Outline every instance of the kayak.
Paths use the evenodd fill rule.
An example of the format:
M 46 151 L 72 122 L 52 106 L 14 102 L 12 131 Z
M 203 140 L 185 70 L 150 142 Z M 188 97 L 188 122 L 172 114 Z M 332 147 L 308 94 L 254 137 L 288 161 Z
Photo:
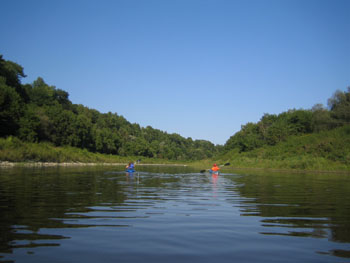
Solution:
M 219 171 L 214 171 L 210 169 L 209 172 L 210 174 L 215 175 L 219 175 Z
M 135 172 L 135 170 L 133 169 L 126 169 L 126 172 L 131 173 Z

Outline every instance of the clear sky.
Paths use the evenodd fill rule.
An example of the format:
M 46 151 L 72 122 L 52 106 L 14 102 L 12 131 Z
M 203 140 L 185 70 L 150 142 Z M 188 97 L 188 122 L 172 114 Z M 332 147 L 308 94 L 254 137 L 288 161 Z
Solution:
M 39 75 L 49 84 L 69 92 L 72 103 L 81 104 L 104 113 L 109 111 L 123 116 L 130 122 L 197 139 L 205 139 L 217 144 L 223 144 L 246 123 L 259 121 L 264 113 L 278 114 L 290 109 L 311 109 L 317 102 L 327 106 L 327 101 L 337 89 L 344 91 L 350 84 L 350 0 L 29 0 L 0 0 L 1 19 L 0 24 L 0 52 L 6 60 L 10 60 L 22 65 L 27 76 L 21 82 L 32 83 Z

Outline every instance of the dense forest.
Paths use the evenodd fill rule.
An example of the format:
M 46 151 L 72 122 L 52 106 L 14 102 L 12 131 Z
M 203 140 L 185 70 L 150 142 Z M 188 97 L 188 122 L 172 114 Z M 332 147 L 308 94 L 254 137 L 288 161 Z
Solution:
M 222 160 L 229 160 L 236 166 L 246 167 L 307 169 L 320 170 L 349 169 L 350 165 L 350 86 L 347 91 L 343 92 L 338 90 L 328 100 L 328 108 L 318 103 L 311 110 L 297 109 L 293 109 L 277 115 L 273 114 L 264 114 L 258 123 L 249 123 L 242 125 L 241 130 L 229 138 L 220 154 Z
M 4 138 L 11 136 L 15 137 L 25 142 L 48 142 L 56 146 L 69 146 L 81 148 L 93 152 L 125 156 L 141 156 L 177 160 L 198 160 L 211 157 L 217 153 L 220 146 L 216 146 L 208 141 L 185 138 L 177 134 L 170 134 L 149 126 L 145 127 L 128 122 L 124 117 L 114 113 L 101 113 L 94 109 L 90 109 L 86 106 L 74 104 L 69 100 L 69 94 L 65 91 L 49 85 L 40 76 L 31 84 L 22 84 L 21 79 L 25 77 L 23 67 L 16 63 L 6 60 L 0 54 L 0 137 Z
M 297 109 L 289 110 L 278 115 L 265 113 L 258 123 L 248 123 L 242 126 L 240 131 L 231 136 L 224 146 L 224 150 L 225 152 L 234 150 L 240 153 L 243 152 L 247 152 L 267 145 L 269 146 L 273 146 L 285 141 L 290 137 L 314 133 L 331 130 L 335 128 L 350 124 L 350 88 L 349 86 L 346 92 L 336 91 L 332 97 L 328 101 L 328 108 L 327 108 L 320 104 L 316 104 L 311 110 Z
M 303 168 L 301 158 L 306 158 L 309 166 L 315 162 L 314 158 L 319 157 L 346 165 L 350 165 L 350 86 L 345 92 L 337 90 L 328 101 L 327 107 L 317 103 L 312 109 L 294 109 L 278 114 L 264 114 L 258 123 L 249 123 L 242 125 L 241 130 L 230 137 L 224 146 L 215 145 L 208 141 L 185 138 L 177 134 L 170 134 L 149 126 L 145 127 L 131 123 L 116 113 L 102 113 L 82 105 L 73 104 L 69 99 L 69 94 L 65 91 L 49 85 L 40 76 L 31 84 L 22 84 L 21 81 L 25 76 L 23 69 L 19 64 L 6 60 L 0 54 L 0 138 L 14 138 L 25 143 L 48 143 L 53 146 L 63 146 L 80 148 L 92 153 L 98 153 L 121 156 L 136 156 L 172 160 L 195 160 L 212 159 L 235 162 L 238 166 L 241 159 L 247 165 L 251 165 L 252 160 L 268 160 L 267 166 L 272 165 L 270 161 L 283 160 L 292 156 L 295 160 L 289 160 L 290 167 L 299 166 Z M 19 143 L 9 140 L 12 147 Z M 280 166 L 285 164 L 280 162 Z

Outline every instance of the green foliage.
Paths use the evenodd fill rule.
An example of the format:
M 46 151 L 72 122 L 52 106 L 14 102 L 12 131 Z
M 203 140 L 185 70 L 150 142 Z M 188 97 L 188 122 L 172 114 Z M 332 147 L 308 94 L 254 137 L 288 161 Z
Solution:
M 24 77 L 23 68 L 15 63 L 3 60 L 0 55 L 0 107 L 1 137 L 12 135 L 28 142 L 36 142 L 40 143 L 47 142 L 52 143 L 56 146 L 71 146 L 81 148 L 93 152 L 126 156 L 138 156 L 178 160 L 198 159 L 211 157 L 217 153 L 217 147 L 208 141 L 194 141 L 189 138 L 184 138 L 177 134 L 170 134 L 153 128 L 148 125 L 145 129 L 137 124 L 132 124 L 123 117 L 111 112 L 104 114 L 92 109 L 79 105 L 72 104 L 68 98 L 68 93 L 53 86 L 48 85 L 40 76 L 30 85 L 22 85 L 20 77 Z
M 21 78 L 26 76 L 24 75 L 23 68 L 19 65 L 11 61 L 7 61 L 3 59 L 2 55 L 0 55 L 0 77 L 3 77 L 5 80 L 5 84 L 10 87 L 14 88 L 21 98 L 22 99 L 27 100 L 27 95 L 25 89 L 21 84 Z
M 350 87 L 348 87 L 348 91 L 346 92 L 336 91 L 332 98 L 331 97 L 328 101 L 328 105 L 331 110 L 331 116 L 341 124 L 345 122 L 346 123 L 350 123 Z
M 40 120 L 36 113 L 36 107 L 33 105 L 27 105 L 27 107 L 25 111 L 23 116 L 20 118 L 19 123 L 18 137 L 23 140 L 25 141 L 32 142 L 37 142 L 38 140 L 38 135 L 40 124 Z
M 345 146 L 349 148 L 347 128 L 339 132 L 337 128 L 350 123 L 350 88 L 345 92 L 337 91 L 328 102 L 328 109 L 320 105 L 315 105 L 311 110 L 295 109 L 279 114 L 264 114 L 259 122 L 243 124 L 241 130 L 229 138 L 224 146 L 216 146 L 208 141 L 185 138 L 177 134 L 169 134 L 149 126 L 141 127 L 137 124 L 132 124 L 116 113 L 101 113 L 96 110 L 80 105 L 73 104 L 69 99 L 69 94 L 65 91 L 49 85 L 40 76 L 31 84 L 21 85 L 21 78 L 25 77 L 21 66 L 13 62 L 4 60 L 0 54 L 0 137 L 16 136 L 19 140 L 14 137 L 9 137 L 9 141 L 2 141 L 3 146 L 1 160 L 10 159 L 13 152 L 17 152 L 15 160 L 44 160 L 46 153 L 47 160 L 57 160 L 61 161 L 73 157 L 64 157 L 67 152 L 79 151 L 75 148 L 83 149 L 77 156 L 94 154 L 108 154 L 122 156 L 141 156 L 145 158 L 155 158 L 177 160 L 199 160 L 215 158 L 219 155 L 225 160 L 230 160 L 234 159 L 237 165 L 241 162 L 252 166 L 267 165 L 275 166 L 286 165 L 293 168 L 316 167 L 314 163 L 320 163 L 324 166 L 330 162 L 335 162 L 345 166 L 349 165 L 349 152 L 344 150 Z M 64 154 L 59 150 L 52 149 L 61 149 L 65 148 Z M 17 147 L 24 149 L 18 151 L 13 149 Z M 33 150 L 40 148 L 41 153 Z M 329 133 L 325 138 L 322 133 Z M 51 150 L 46 152 L 45 147 Z
M 284 168 L 301 169 L 321 169 L 325 170 L 334 169 L 349 169 L 350 165 L 350 127 L 345 125 L 350 124 L 350 87 L 346 92 L 336 91 L 332 98 L 328 102 L 329 110 L 320 104 L 315 105 L 311 110 L 290 110 L 277 115 L 265 114 L 258 123 L 249 123 L 242 126 L 241 130 L 229 138 L 221 152 L 221 160 L 230 160 L 233 165 L 239 167 L 253 167 L 286 169 Z M 343 126 L 343 128 L 336 128 Z
M 306 110 L 290 110 L 290 111 L 275 115 L 265 114 L 258 123 L 249 123 L 242 126 L 241 130 L 229 138 L 224 147 L 225 152 L 236 148 L 240 152 L 247 152 L 266 145 L 275 145 L 286 140 L 290 136 L 301 134 L 310 133 L 313 131 L 313 124 L 312 120 L 313 116 L 313 112 Z
M 30 103 L 32 103 L 39 106 L 48 105 L 53 105 L 57 104 L 61 105 L 64 109 L 69 110 L 71 105 L 71 103 L 68 98 L 69 94 L 63 90 L 57 89 L 53 86 L 50 86 L 46 84 L 44 80 L 40 77 L 38 78 L 33 83 L 31 87 L 29 86 L 27 87 L 27 91 L 30 101 Z
M 241 130 L 229 138 L 229 139 L 224 146 L 224 152 L 228 152 L 235 149 L 239 152 L 247 152 L 269 145 L 273 146 L 285 141 L 292 136 L 299 136 L 307 134 L 329 130 L 350 123 L 350 87 L 347 92 L 343 92 L 337 91 L 329 101 L 329 106 L 330 110 L 328 110 L 319 104 L 315 105 L 311 110 L 295 109 L 276 115 L 265 114 L 258 123 L 249 123 L 242 126 Z
M 259 130 L 259 124 L 249 123 L 247 124 L 242 126 L 241 131 L 240 131 L 230 138 L 228 142 L 226 144 L 226 148 L 228 149 L 232 148 L 236 148 L 241 152 L 249 151 L 259 147 L 263 145 L 264 143 L 263 139 L 262 134 Z
M 233 167 L 237 167 L 289 169 L 328 170 L 350 170 L 350 125 L 318 133 L 290 136 L 285 141 L 275 145 L 266 145 L 248 152 L 239 153 L 234 149 L 222 155 L 221 160 L 230 162 Z
M 52 143 L 45 142 L 41 143 L 34 143 L 22 141 L 16 137 L 10 136 L 6 138 L 0 138 L 0 161 L 19 162 L 42 162 L 65 163 L 67 162 L 72 163 L 111 163 L 115 164 L 122 163 L 127 163 L 131 160 L 137 160 L 142 158 L 142 163 L 173 163 L 172 161 L 156 159 L 151 159 L 140 156 L 129 156 L 125 157 L 123 156 L 94 153 L 91 152 L 86 149 L 81 149 L 74 147 L 67 146 L 59 147 L 54 146 Z
M 331 117 L 331 113 L 321 104 L 316 104 L 312 109 L 313 116 L 312 121 L 312 125 L 314 132 L 319 132 L 324 130 L 328 130 L 336 127 L 336 121 Z
M 19 95 L 14 88 L 7 86 L 4 77 L 0 76 L 0 136 L 15 135 L 18 129 L 19 125 L 19 120 L 22 114 L 22 101 Z

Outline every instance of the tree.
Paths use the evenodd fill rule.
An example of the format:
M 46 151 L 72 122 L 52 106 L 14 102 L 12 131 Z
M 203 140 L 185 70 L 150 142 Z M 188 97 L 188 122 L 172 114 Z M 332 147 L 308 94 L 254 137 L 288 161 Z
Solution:
M 291 133 L 290 126 L 286 124 L 283 120 L 279 120 L 281 121 L 276 121 L 268 130 L 267 137 L 266 137 L 268 145 L 274 145 L 285 140 Z
M 288 124 L 291 126 L 291 130 L 294 134 L 298 134 L 309 133 L 313 131 L 312 124 L 312 118 L 313 116 L 312 111 L 308 110 L 292 110 L 288 112 L 287 116 L 288 120 Z
M 32 142 L 37 142 L 39 139 L 39 132 L 41 123 L 39 118 L 37 114 L 36 113 L 36 109 L 34 105 L 32 104 L 28 104 L 25 111 L 24 115 L 20 118 L 19 123 L 18 137 L 22 140 Z
M 346 92 L 336 91 L 332 97 L 328 100 L 328 105 L 330 109 L 331 113 L 331 117 L 335 119 L 340 125 L 346 123 L 350 123 L 350 87 L 348 87 L 348 91 Z
M 39 106 L 48 105 L 53 105 L 55 99 L 54 94 L 55 96 L 55 88 L 47 85 L 41 77 L 39 77 L 33 82 L 32 87 L 29 91 L 29 94 L 30 102 L 35 104 Z
M 121 144 L 119 136 L 117 134 L 106 128 L 100 128 L 95 125 L 92 129 L 92 135 L 93 139 L 94 147 L 97 152 L 111 154 L 117 154 Z
M 70 100 L 68 99 L 69 95 L 69 93 L 65 91 L 60 89 L 55 89 L 54 87 L 54 95 L 53 93 L 54 100 L 58 101 L 58 103 L 62 105 L 64 109 L 69 110 L 72 104 Z
M 5 84 L 10 87 L 13 87 L 19 95 L 24 101 L 27 101 L 28 97 L 26 91 L 21 84 L 21 78 L 26 77 L 26 76 L 23 71 L 23 67 L 11 61 L 8 61 L 4 60 L 2 55 L 0 55 L 0 78 L 1 76 L 5 78 Z
M 19 120 L 23 112 L 23 103 L 19 95 L 14 88 L 8 86 L 4 77 L 0 77 L 0 135 L 1 137 L 9 135 L 15 135 L 19 127 Z
M 91 149 L 93 144 L 92 137 L 92 124 L 88 117 L 82 114 L 78 114 L 74 119 L 74 120 L 73 124 L 72 122 L 73 130 L 71 145 L 75 147 Z
M 73 125 L 75 116 L 73 112 L 63 109 L 62 105 L 57 104 L 47 108 L 47 116 L 50 118 L 51 126 L 50 141 L 54 143 L 57 146 L 68 145 L 72 145 L 74 140 L 74 129 Z
M 331 128 L 335 127 L 335 121 L 331 118 L 330 111 L 329 111 L 321 104 L 317 104 L 315 105 L 314 105 L 311 111 L 313 115 L 312 118 L 312 123 L 313 131 L 318 132 L 325 130 L 331 129 Z
M 277 115 L 273 114 L 271 114 L 265 113 L 258 123 L 258 126 L 259 132 L 261 135 L 264 141 L 266 141 L 266 139 L 268 136 L 268 131 L 269 129 L 277 119 Z
M 83 148 L 103 153 L 127 155 L 137 155 L 173 159 L 198 159 L 210 157 L 217 151 L 217 147 L 208 141 L 200 140 L 194 141 L 190 138 L 186 139 L 178 134 L 171 134 L 148 126 L 144 129 L 137 123 L 132 124 L 123 117 L 111 112 L 103 114 L 94 109 L 90 109 L 82 105 L 75 105 L 70 101 L 68 92 L 46 84 L 43 78 L 39 77 L 31 84 L 21 85 L 21 78 L 25 77 L 21 66 L 13 62 L 4 60 L 0 54 L 0 129 L 0 136 L 14 135 L 25 141 L 38 142 L 46 141 L 51 142 L 58 146 L 67 145 Z
M 251 123 L 247 123 L 246 125 L 242 125 L 240 131 L 238 132 L 227 141 L 225 146 L 226 150 L 230 150 L 236 148 L 241 152 L 249 151 L 259 147 L 263 145 L 264 144 L 263 139 L 260 133 L 259 132 L 259 127 L 257 124 Z

